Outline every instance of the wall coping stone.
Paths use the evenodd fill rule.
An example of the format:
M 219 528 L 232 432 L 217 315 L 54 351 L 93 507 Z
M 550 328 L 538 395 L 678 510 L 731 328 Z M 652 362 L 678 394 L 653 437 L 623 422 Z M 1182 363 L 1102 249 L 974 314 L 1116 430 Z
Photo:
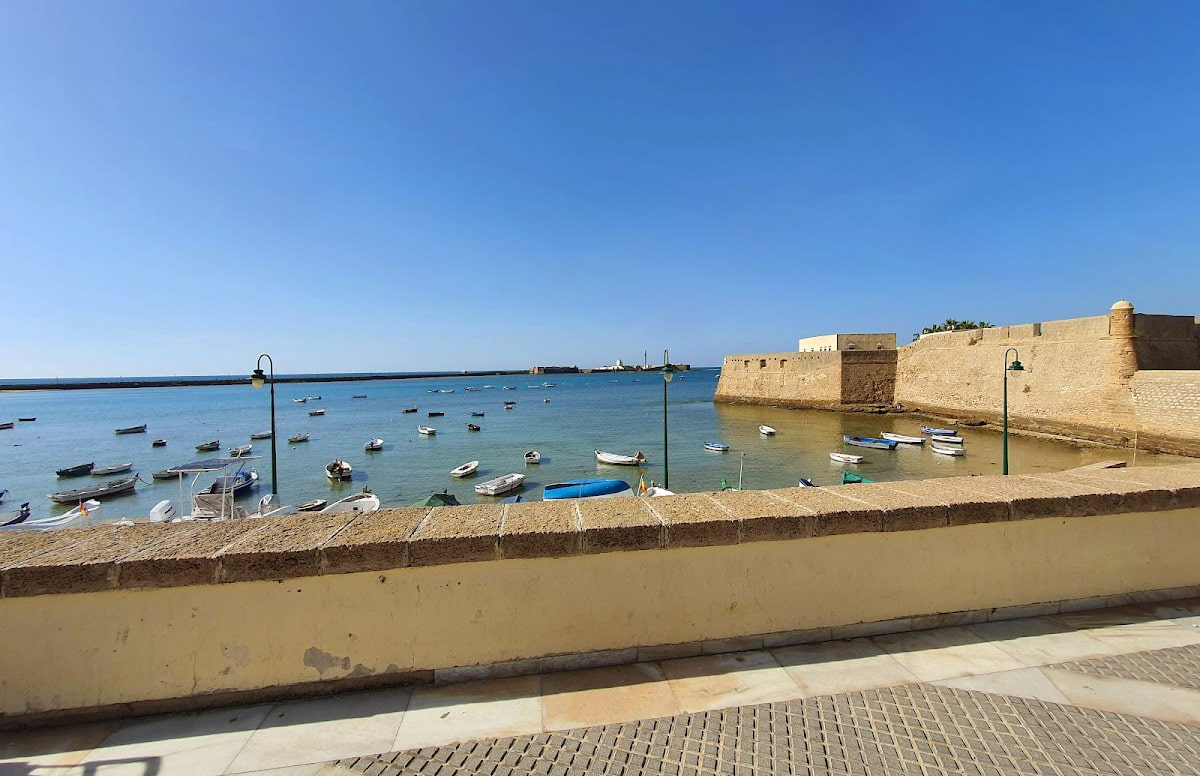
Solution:
M 638 551 L 818 537 L 854 533 L 918 530 L 1000 521 L 1148 512 L 1200 507 L 1200 463 L 1100 469 L 1090 467 L 1045 474 L 973 476 L 827 487 L 689 494 L 668 497 L 383 509 L 371 514 L 301 514 L 278 518 L 163 524 L 103 525 L 51 532 L 0 532 L 0 593 L 5 598 L 293 578 L 489 560 L 562 557 L 613 551 Z

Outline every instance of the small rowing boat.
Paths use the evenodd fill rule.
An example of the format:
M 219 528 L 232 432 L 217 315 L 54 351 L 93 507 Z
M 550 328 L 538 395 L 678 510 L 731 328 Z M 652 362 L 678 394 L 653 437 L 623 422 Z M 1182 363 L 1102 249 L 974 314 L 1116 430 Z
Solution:
M 471 416 L 476 417 L 483 417 L 485 416 L 485 412 L 479 411 L 477 412 L 471 412 Z
M 251 444 L 244 444 L 246 445 L 237 446 L 229 449 L 229 456 L 235 458 L 247 455 L 251 452 L 253 445 Z
M 640 451 L 631 456 L 618 454 L 614 454 L 596 450 L 595 457 L 599 462 L 612 465 L 622 465 L 639 466 L 646 462 L 646 458 Z
M 417 428 L 419 434 L 430 436 L 436 435 L 437 431 L 436 428 L 427 426 L 419 425 Z
M 929 435 L 944 436 L 952 436 L 957 433 L 951 429 L 938 428 L 922 426 L 920 428 L 921 433 Z
M 364 444 L 364 451 L 374 452 L 381 451 L 385 441 L 381 438 L 375 438 Z
M 845 444 L 862 447 L 877 449 L 886 449 L 891 450 L 895 449 L 898 443 L 894 441 L 849 435 L 843 435 L 843 440 Z
M 622 480 L 591 478 L 583 478 L 545 486 L 543 493 L 544 500 L 584 499 L 620 497 L 633 497 L 633 490 L 629 484 Z
M 864 456 L 846 454 L 842 453 L 832 452 L 829 455 L 830 459 L 836 462 L 856 464 L 862 462 Z
M 217 450 L 220 446 L 220 440 L 214 440 L 194 446 L 197 451 L 209 452 Z
M 480 495 L 495 496 L 520 488 L 523 484 L 526 478 L 525 474 L 517 473 L 510 473 L 479 484 L 474 487 L 475 492 Z
M 964 444 L 964 438 L 957 436 L 935 436 L 930 438 L 930 443 L 949 444 L 960 445 Z
M 841 477 L 841 484 L 856 484 L 860 483 L 867 484 L 874 484 L 876 481 L 872 479 L 864 477 L 853 472 L 843 471 Z
M 469 431 L 476 432 L 481 431 L 481 426 L 473 423 L 467 423 L 466 425 Z
M 368 489 L 360 493 L 356 493 L 339 500 L 320 510 L 320 514 L 360 513 L 364 514 L 376 511 L 380 508 L 380 499 Z
M 535 450 L 529 450 L 524 455 L 524 461 L 527 465 L 536 464 L 540 464 L 541 460 L 541 453 Z
M 880 436 L 886 440 L 892 441 L 903 444 L 921 445 L 926 441 L 926 437 L 916 437 L 897 434 L 890 432 L 881 432 Z
M 141 433 L 145 433 L 147 427 L 146 423 L 138 426 L 116 429 L 115 432 L 118 435 Z
M 327 410 L 324 409 L 319 409 L 315 410 L 309 411 L 309 416 L 324 416 Z
M 300 434 L 294 435 L 288 438 L 288 443 L 300 443 L 309 441 L 310 434 L 306 433 L 302 433 Z
M 950 446 L 937 444 L 936 442 L 931 442 L 930 449 L 937 454 L 949 456 L 963 456 L 965 453 L 962 447 Z
M 476 472 L 479 466 L 480 461 L 476 460 L 464 464 L 450 471 L 450 475 L 453 477 L 459 478 L 467 476 Z
M 352 466 L 346 462 L 341 460 L 334 460 L 325 466 L 325 473 L 328 479 L 338 481 L 351 479 L 352 475 Z
M 250 439 L 254 440 L 269 439 L 273 436 L 271 431 L 263 431 L 250 434 Z
M 254 469 L 247 471 L 240 471 L 231 475 L 223 475 L 217 478 L 202 494 L 214 495 L 219 494 L 237 494 L 253 486 L 257 483 L 259 476 Z
M 771 436 L 777 434 L 776 429 L 770 426 L 766 425 L 759 425 L 759 431 L 761 435 L 767 436 Z
M 402 410 L 402 413 L 415 413 L 419 410 L 416 406 L 411 408 L 406 408 Z
M 728 444 L 717 442 L 707 442 L 703 444 L 704 449 L 715 452 L 728 452 L 730 448 Z
M 96 485 L 79 489 L 53 493 L 48 496 L 55 503 L 74 503 L 118 494 L 131 491 L 135 488 L 137 480 L 136 476 L 108 482 L 101 485 Z
M 166 446 L 167 442 L 165 439 L 157 439 L 152 441 L 152 447 L 162 447 Z
M 318 511 L 325 507 L 327 500 L 323 499 L 315 499 L 296 506 L 298 512 L 309 512 Z
M 94 467 L 94 463 L 91 462 L 83 464 L 63 468 L 56 471 L 57 476 L 62 477 L 72 477 L 79 476 L 90 473 Z
M 91 474 L 97 476 L 105 476 L 130 471 L 133 466 L 133 462 L 126 462 L 100 467 L 96 467 L 92 469 Z
M 427 417 L 441 417 L 445 415 L 445 413 L 440 411 L 432 411 L 427 413 Z
M 292 401 L 295 403 L 301 404 L 306 403 L 307 399 L 308 398 L 294 398 Z

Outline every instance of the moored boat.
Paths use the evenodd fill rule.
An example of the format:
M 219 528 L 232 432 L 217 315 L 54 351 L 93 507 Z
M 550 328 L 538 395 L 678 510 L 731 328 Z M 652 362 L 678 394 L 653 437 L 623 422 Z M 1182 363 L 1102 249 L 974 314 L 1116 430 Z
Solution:
M 249 438 L 253 440 L 269 439 L 273 436 L 271 431 L 262 431 L 250 434 Z
M 846 454 L 842 453 L 832 452 L 829 455 L 830 459 L 836 462 L 856 464 L 862 462 L 864 456 Z
M 609 453 L 596 449 L 595 454 L 596 459 L 600 462 L 612 465 L 624 465 L 639 466 L 646 462 L 645 456 L 640 452 L 635 453 L 635 455 L 631 456 Z
M 582 478 L 549 485 L 544 488 L 543 495 L 544 500 L 579 499 L 585 499 L 619 497 L 630 497 L 634 495 L 632 487 L 623 480 L 592 478 Z
M 6 422 L 0 423 L 0 430 L 10 430 L 14 428 L 14 422 Z
M 925 426 L 921 426 L 920 430 L 923 434 L 939 436 L 952 436 L 956 434 L 956 431 L 951 429 L 939 428 Z
M 865 484 L 874 484 L 876 481 L 872 479 L 859 475 L 853 472 L 843 471 L 841 475 L 841 484 L 856 484 L 860 483 Z
M 921 445 L 926 441 L 926 437 L 916 437 L 897 434 L 890 432 L 881 432 L 881 438 L 903 444 Z
M 929 438 L 931 444 L 935 443 L 942 444 L 948 444 L 961 445 L 965 442 L 964 438 L 957 436 L 949 436 L 944 435 L 940 436 L 934 436 Z
M 777 434 L 776 429 L 770 426 L 766 425 L 759 425 L 759 431 L 761 435 L 767 436 L 771 436 Z
M 308 400 L 321 400 L 322 397 L 319 395 L 315 395 L 317 396 L 309 396 L 305 398 Z
M 165 439 L 156 439 L 152 441 L 152 447 L 161 447 L 166 446 L 167 442 Z
M 385 441 L 381 438 L 375 438 L 364 444 L 364 450 L 373 452 L 382 450 Z
M 327 410 L 323 409 L 317 409 L 309 411 L 309 416 L 324 416 Z
M 459 478 L 467 476 L 476 472 L 480 463 L 477 459 L 464 464 L 450 471 L 450 475 L 453 477 Z
M 17 419 L 22 422 L 33 422 L 37 420 L 37 418 L 35 417 L 21 417 Z
M 949 456 L 963 456 L 965 453 L 962 447 L 947 445 L 942 445 L 935 442 L 931 442 L 930 449 L 937 454 Z
M 252 451 L 253 445 L 251 444 L 237 446 L 229 449 L 229 456 L 234 458 L 246 456 Z
M 520 488 L 526 479 L 526 475 L 519 473 L 510 473 L 479 484 L 474 487 L 476 493 L 482 495 L 495 496 Z
M 24 523 L 28 520 L 31 514 L 30 506 L 27 501 L 21 505 L 19 509 L 0 515 L 0 529 L 15 528 Z
M 140 433 L 144 433 L 147 428 L 146 423 L 138 426 L 116 429 L 115 433 L 119 435 Z
M 325 473 L 328 479 L 335 480 L 347 480 L 352 478 L 352 466 L 348 463 L 342 460 L 334 460 L 325 466 Z
M 306 403 L 307 399 L 308 398 L 293 398 L 292 402 L 297 403 Z
M 445 413 L 440 411 L 432 411 L 427 413 L 427 417 L 441 417 L 445 415 Z
M 516 386 L 503 386 L 503 390 L 517 390 Z
M 891 450 L 895 449 L 898 443 L 890 440 L 879 439 L 849 435 L 843 435 L 843 440 L 845 444 L 862 447 L 877 449 L 886 449 Z
M 728 452 L 730 448 L 728 444 L 717 442 L 704 442 L 704 449 L 715 452 Z
M 209 452 L 217 450 L 220 446 L 220 440 L 214 440 L 194 446 L 197 451 Z
M 315 499 L 301 504 L 296 507 L 298 512 L 307 512 L 318 511 L 325 507 L 327 500 L 323 499 Z
M 220 476 L 206 489 L 200 492 L 204 494 L 237 494 L 246 490 L 256 484 L 259 478 L 258 473 L 254 469 L 247 471 L 240 471 L 233 474 Z
M 808 478 L 800 477 L 798 480 L 798 487 L 802 487 L 813 488 L 818 487 L 812 480 Z
M 83 488 L 49 494 L 49 498 L 57 503 L 68 503 L 81 502 L 86 500 L 114 495 L 134 490 L 137 480 L 136 476 Z
M 63 468 L 56 471 L 57 476 L 62 477 L 74 477 L 90 473 L 94 467 L 94 463 L 90 462 L 83 464 Z
M 351 399 L 366 399 L 368 395 L 352 395 Z
M 368 489 L 365 488 L 363 492 L 350 495 L 327 506 L 320 510 L 319 514 L 362 513 L 370 513 L 376 511 L 380 508 L 380 499 Z
M 419 410 L 416 406 L 411 408 L 406 408 L 402 409 L 402 413 L 415 413 Z
M 469 431 L 477 432 L 481 430 L 481 426 L 473 423 L 467 423 L 466 425 Z
M 90 473 L 95 476 L 105 476 L 130 471 L 133 467 L 133 462 L 126 462 L 100 467 L 94 467 Z
M 152 478 L 156 480 L 161 480 L 174 479 L 180 476 L 181 473 L 174 470 L 168 469 L 155 472 L 152 473 Z
M 419 434 L 430 436 L 436 435 L 437 431 L 436 428 L 422 425 L 419 425 L 417 428 Z
M 288 443 L 300 443 L 309 441 L 310 434 L 306 433 L 300 433 L 292 436 L 288 438 Z
M 485 416 L 485 412 L 479 411 L 473 411 L 472 413 L 471 411 L 471 416 L 476 417 L 483 417 Z
M 542 455 L 536 450 L 529 450 L 524 455 L 524 461 L 527 465 L 540 464 Z
M 435 493 L 410 505 L 412 507 L 432 507 L 457 506 L 461 504 L 456 497 L 444 490 L 442 493 Z

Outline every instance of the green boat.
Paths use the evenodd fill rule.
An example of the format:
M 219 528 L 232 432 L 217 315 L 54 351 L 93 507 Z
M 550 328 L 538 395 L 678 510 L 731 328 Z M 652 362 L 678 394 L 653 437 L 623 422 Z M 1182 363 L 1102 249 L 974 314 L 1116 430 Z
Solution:
M 874 484 L 876 481 L 848 471 L 843 471 L 841 475 L 841 484 L 855 484 L 859 483 Z
M 412 504 L 413 507 L 429 507 L 452 506 L 460 505 L 460 502 L 452 495 L 445 492 L 433 494 Z

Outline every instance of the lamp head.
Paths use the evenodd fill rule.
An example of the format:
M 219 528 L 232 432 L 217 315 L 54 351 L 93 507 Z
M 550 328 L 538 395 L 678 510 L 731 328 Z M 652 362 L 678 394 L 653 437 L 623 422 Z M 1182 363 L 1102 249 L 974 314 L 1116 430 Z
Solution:
M 662 370 L 663 377 L 665 382 L 669 383 L 673 380 L 676 370 L 671 363 L 666 363 Z
M 266 381 L 264 373 L 261 368 L 256 368 L 251 375 L 251 384 L 255 389 L 262 388 Z
M 1025 371 L 1025 369 L 1019 360 L 1014 359 L 1011 364 L 1007 367 L 1008 371 L 1012 371 L 1017 372 Z

